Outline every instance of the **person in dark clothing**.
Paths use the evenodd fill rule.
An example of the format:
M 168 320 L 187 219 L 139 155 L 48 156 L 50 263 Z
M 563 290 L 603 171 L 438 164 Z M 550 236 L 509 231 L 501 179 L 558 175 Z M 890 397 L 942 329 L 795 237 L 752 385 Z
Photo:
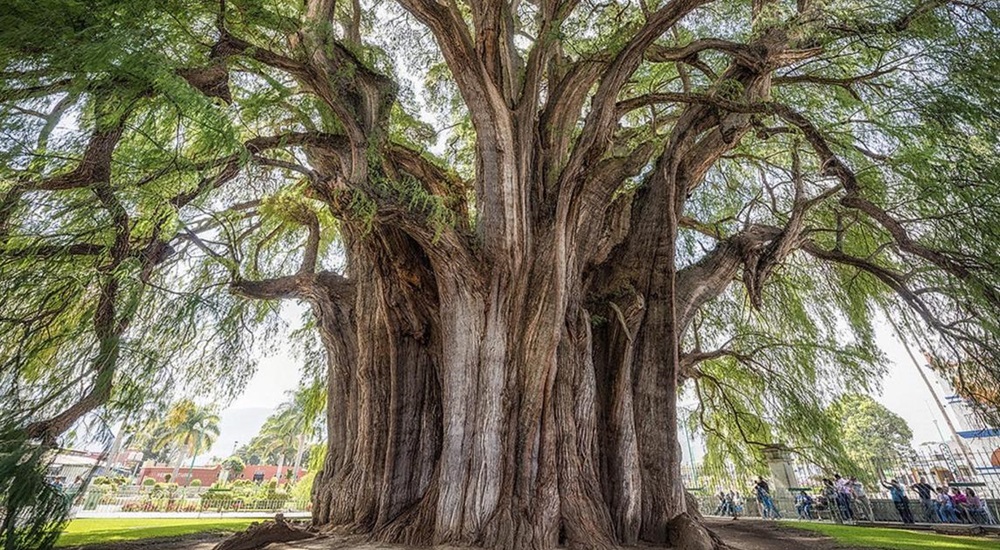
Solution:
M 909 500 L 905 493 L 904 489 L 896 479 L 892 479 L 889 483 L 882 482 L 883 487 L 889 490 L 892 500 L 904 524 L 911 524 L 915 523 L 912 513 L 909 508 Z
M 832 517 L 836 523 L 843 523 L 844 518 L 842 514 L 838 497 L 838 492 L 832 479 L 827 478 L 822 478 L 823 486 L 821 495 L 824 499 L 826 507 L 830 512 Z
M 799 519 L 810 520 L 812 517 L 813 499 L 804 490 L 800 490 L 798 494 L 795 498 L 796 508 Z
M 754 488 L 757 499 L 761 506 L 761 514 L 764 519 L 781 519 L 781 514 L 774 504 L 770 493 L 769 484 L 759 476 Z
M 918 493 L 921 503 L 924 516 L 927 522 L 934 522 L 939 521 L 939 517 L 935 509 L 934 494 L 934 488 L 926 482 L 926 478 L 920 477 L 919 482 L 910 486 L 911 489 Z

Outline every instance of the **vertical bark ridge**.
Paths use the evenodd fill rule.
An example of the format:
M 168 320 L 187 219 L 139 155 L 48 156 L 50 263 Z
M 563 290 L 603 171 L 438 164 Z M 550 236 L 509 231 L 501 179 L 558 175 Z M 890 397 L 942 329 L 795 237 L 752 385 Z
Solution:
M 589 313 L 575 303 L 564 327 L 559 347 L 559 365 L 555 386 L 556 400 L 554 421 L 560 435 L 557 440 L 561 526 L 560 542 L 572 548 L 602 549 L 614 547 L 616 538 L 609 508 L 602 491 L 598 453 L 600 444 L 597 435 L 597 382 L 592 352 L 592 337 Z

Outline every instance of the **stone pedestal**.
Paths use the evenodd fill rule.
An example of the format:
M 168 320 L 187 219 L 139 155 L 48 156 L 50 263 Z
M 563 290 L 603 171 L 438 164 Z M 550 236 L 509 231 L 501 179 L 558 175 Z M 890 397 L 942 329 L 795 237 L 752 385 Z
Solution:
M 800 486 L 793 468 L 791 459 L 792 455 L 790 450 L 783 445 L 778 444 L 769 446 L 763 449 L 763 454 L 767 462 L 770 472 L 770 478 L 772 489 L 772 495 L 783 497 L 788 497 L 790 488 L 796 488 Z

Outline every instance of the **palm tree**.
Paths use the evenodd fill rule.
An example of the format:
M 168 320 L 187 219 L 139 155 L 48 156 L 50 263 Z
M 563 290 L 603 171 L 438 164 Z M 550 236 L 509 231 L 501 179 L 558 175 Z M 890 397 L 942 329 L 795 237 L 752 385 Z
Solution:
M 301 385 L 297 390 L 287 392 L 287 398 L 265 422 L 260 431 L 245 449 L 248 458 L 252 453 L 256 453 L 267 461 L 274 460 L 278 465 L 278 481 L 282 478 L 284 465 L 291 452 L 294 451 L 294 466 L 291 481 L 296 480 L 305 450 L 322 427 L 322 417 L 326 407 L 326 385 L 318 379 L 314 383 Z
M 210 447 L 218 436 L 220 419 L 213 408 L 199 406 L 189 399 L 185 399 L 175 404 L 168 413 L 164 423 L 168 430 L 159 442 L 159 447 L 171 446 L 176 450 L 178 456 L 171 479 L 176 480 L 183 462 L 187 456 L 192 456 L 192 470 L 194 459 L 202 449 Z
M 297 479 L 298 474 L 306 444 L 321 428 L 321 415 L 326 410 L 327 398 L 326 386 L 321 380 L 315 380 L 312 384 L 300 386 L 291 396 L 291 400 L 282 405 L 279 409 L 291 410 L 295 411 L 295 430 L 298 434 L 298 442 L 293 469 L 292 482 Z
M 266 456 L 276 456 L 278 469 L 276 476 L 280 483 L 286 458 L 289 452 L 295 448 L 299 433 L 299 424 L 300 420 L 294 409 L 288 408 L 271 416 L 266 420 L 257 437 L 257 443 Z

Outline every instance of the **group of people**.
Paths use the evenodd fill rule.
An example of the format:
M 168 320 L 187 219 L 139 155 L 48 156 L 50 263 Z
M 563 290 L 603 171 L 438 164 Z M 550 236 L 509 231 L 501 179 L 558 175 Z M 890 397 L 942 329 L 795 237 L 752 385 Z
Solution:
M 780 519 L 781 515 L 774 503 L 770 490 L 769 483 L 759 476 L 753 488 L 754 495 L 756 500 L 760 506 L 762 516 L 766 519 Z M 743 512 L 743 501 L 739 494 L 732 491 L 726 492 L 720 490 L 716 496 L 719 502 L 713 514 L 719 516 L 731 516 L 735 519 L 739 517 Z
M 922 505 L 925 522 L 991 524 L 995 522 L 984 499 L 978 496 L 971 487 L 932 487 L 924 478 L 906 488 L 896 479 L 879 482 L 887 490 L 900 519 L 907 524 L 916 523 L 907 490 L 916 493 Z M 798 489 L 795 494 L 795 507 L 799 519 L 816 519 L 818 510 L 829 510 L 835 520 L 851 522 L 859 520 L 875 521 L 875 515 L 864 485 L 855 477 L 845 477 L 835 473 L 832 477 L 823 479 L 821 492 L 815 498 L 804 489 Z M 782 517 L 774 501 L 769 483 L 759 476 L 753 487 L 753 493 L 758 505 L 763 519 L 778 519 Z M 714 515 L 737 517 L 743 512 L 743 503 L 738 493 L 721 491 L 717 494 L 718 504 Z
M 874 516 L 871 504 L 864 486 L 855 476 L 845 477 L 836 472 L 832 477 L 822 479 L 822 487 L 819 504 L 837 512 L 840 519 L 846 521 L 854 521 L 858 519 L 866 519 L 871 520 Z M 806 510 L 805 515 L 799 514 L 804 519 L 809 519 L 811 514 L 811 508 Z
M 909 488 L 918 494 L 925 518 L 928 522 L 992 524 L 994 521 L 984 499 L 978 496 L 971 487 L 967 487 L 963 490 L 957 487 L 933 487 L 927 483 L 925 478 L 921 478 Z M 905 493 L 901 498 L 906 499 Z M 895 503 L 896 497 L 892 496 Z
M 743 501 L 739 494 L 732 491 L 725 492 L 720 490 L 716 496 L 719 502 L 713 515 L 737 518 L 743 513 Z

